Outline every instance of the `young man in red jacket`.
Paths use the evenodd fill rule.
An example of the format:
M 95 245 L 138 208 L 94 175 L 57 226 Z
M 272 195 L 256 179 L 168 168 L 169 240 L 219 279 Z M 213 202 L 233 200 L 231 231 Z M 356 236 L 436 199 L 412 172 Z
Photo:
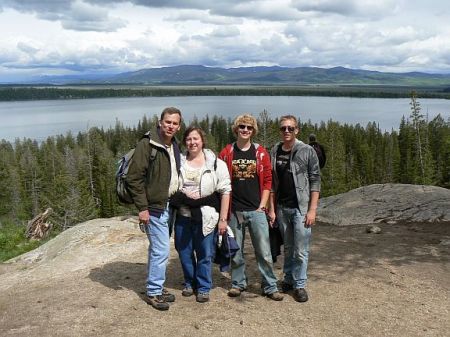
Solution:
M 240 249 L 232 259 L 231 270 L 232 286 L 228 293 L 229 297 L 238 297 L 247 287 L 247 277 L 245 271 L 245 262 L 243 253 L 245 233 L 245 228 L 249 228 L 259 270 L 262 277 L 262 289 L 264 294 L 273 300 L 280 301 L 284 298 L 279 292 L 277 286 L 277 280 L 274 272 L 269 237 L 269 226 L 266 216 L 265 209 L 270 193 L 272 182 L 271 164 L 268 152 L 265 148 L 251 141 L 252 137 L 257 134 L 258 128 L 256 119 L 252 115 L 244 114 L 236 118 L 232 127 L 237 139 L 236 143 L 229 144 L 220 152 L 219 157 L 227 163 L 232 183 L 231 208 L 229 223 Z

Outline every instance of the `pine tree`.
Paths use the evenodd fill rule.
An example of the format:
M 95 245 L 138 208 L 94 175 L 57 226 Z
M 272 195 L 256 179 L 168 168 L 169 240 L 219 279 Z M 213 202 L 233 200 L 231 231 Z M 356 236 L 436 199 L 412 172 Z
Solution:
M 431 184 L 434 179 L 432 156 L 430 150 L 427 129 L 427 123 L 423 116 L 420 112 L 421 108 L 420 104 L 417 100 L 417 95 L 414 90 L 411 94 L 411 100 L 410 104 L 411 108 L 411 117 L 415 138 L 415 157 L 418 168 L 417 167 L 418 175 L 417 173 L 414 180 L 416 183 L 427 184 Z
M 345 176 L 345 155 L 344 142 L 339 123 L 329 120 L 327 124 L 327 131 L 328 129 L 327 138 L 328 149 L 327 158 L 327 170 L 323 172 L 322 179 L 322 184 L 324 189 L 321 194 L 325 196 L 338 194 L 346 191 Z
M 270 114 L 265 108 L 258 116 L 257 120 L 259 131 L 254 141 L 260 144 L 267 149 L 270 149 L 277 141 L 279 137 L 278 125 L 273 123 L 271 119 Z
M 403 115 L 400 123 L 398 139 L 400 158 L 398 170 L 396 174 L 398 178 L 398 182 L 406 184 L 414 182 L 414 168 L 413 143 L 413 137 L 414 133 L 410 123 L 406 119 Z

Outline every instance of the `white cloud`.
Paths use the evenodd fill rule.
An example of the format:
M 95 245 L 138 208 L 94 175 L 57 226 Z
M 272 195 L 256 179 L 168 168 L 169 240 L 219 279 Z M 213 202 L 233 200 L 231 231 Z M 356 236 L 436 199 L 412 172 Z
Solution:
M 40 72 L 63 73 L 117 72 L 135 70 L 143 68 L 182 64 L 197 64 L 226 67 L 263 65 L 298 66 L 343 66 L 384 71 L 405 71 L 450 72 L 450 12 L 446 1 L 392 0 L 352 0 L 332 1 L 282 0 L 278 1 L 260 0 L 241 1 L 231 0 L 220 1 L 194 0 L 128 0 L 32 0 L 28 1 L 2 0 L 0 15 L 0 31 L 9 33 L 0 35 L 0 81 L 16 73 L 22 76 L 25 68 L 32 74 Z
M 27 43 L 21 41 L 17 43 L 17 47 L 19 50 L 29 54 L 38 52 L 39 50 L 39 48 L 37 48 Z
M 317 0 L 313 1 L 303 0 L 291 0 L 294 7 L 301 11 L 309 11 L 321 13 L 337 14 L 346 16 L 350 16 L 372 18 L 377 18 L 395 14 L 399 8 L 397 4 L 399 1 L 391 0 L 342 0 L 338 1 L 332 0 Z

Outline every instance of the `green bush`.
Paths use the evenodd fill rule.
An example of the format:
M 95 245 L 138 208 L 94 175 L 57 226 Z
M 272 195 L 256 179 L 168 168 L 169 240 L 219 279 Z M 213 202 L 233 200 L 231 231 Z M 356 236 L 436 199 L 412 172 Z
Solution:
M 39 241 L 29 240 L 24 237 L 25 230 L 25 226 L 21 225 L 13 224 L 7 223 L 9 224 L 3 224 L 0 228 L 0 262 L 3 262 L 17 256 L 32 250 L 36 248 L 45 242 L 51 237 L 56 236 L 57 232 L 52 232 L 48 239 Z

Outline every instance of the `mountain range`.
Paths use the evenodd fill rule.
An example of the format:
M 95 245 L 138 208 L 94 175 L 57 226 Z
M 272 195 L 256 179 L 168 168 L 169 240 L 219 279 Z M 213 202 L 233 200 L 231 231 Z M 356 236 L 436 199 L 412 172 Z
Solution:
M 200 65 L 180 65 L 178 66 L 143 69 L 136 71 L 104 76 L 97 75 L 81 76 L 51 76 L 41 77 L 33 80 L 34 83 L 65 84 L 129 84 L 152 85 L 312 85 L 325 84 L 348 85 L 373 85 L 414 86 L 450 86 L 450 74 L 432 74 L 419 72 L 395 73 L 351 69 L 343 67 L 326 68 L 308 67 L 301 67 L 291 68 L 275 66 L 269 67 L 248 67 L 230 68 L 208 67 Z

